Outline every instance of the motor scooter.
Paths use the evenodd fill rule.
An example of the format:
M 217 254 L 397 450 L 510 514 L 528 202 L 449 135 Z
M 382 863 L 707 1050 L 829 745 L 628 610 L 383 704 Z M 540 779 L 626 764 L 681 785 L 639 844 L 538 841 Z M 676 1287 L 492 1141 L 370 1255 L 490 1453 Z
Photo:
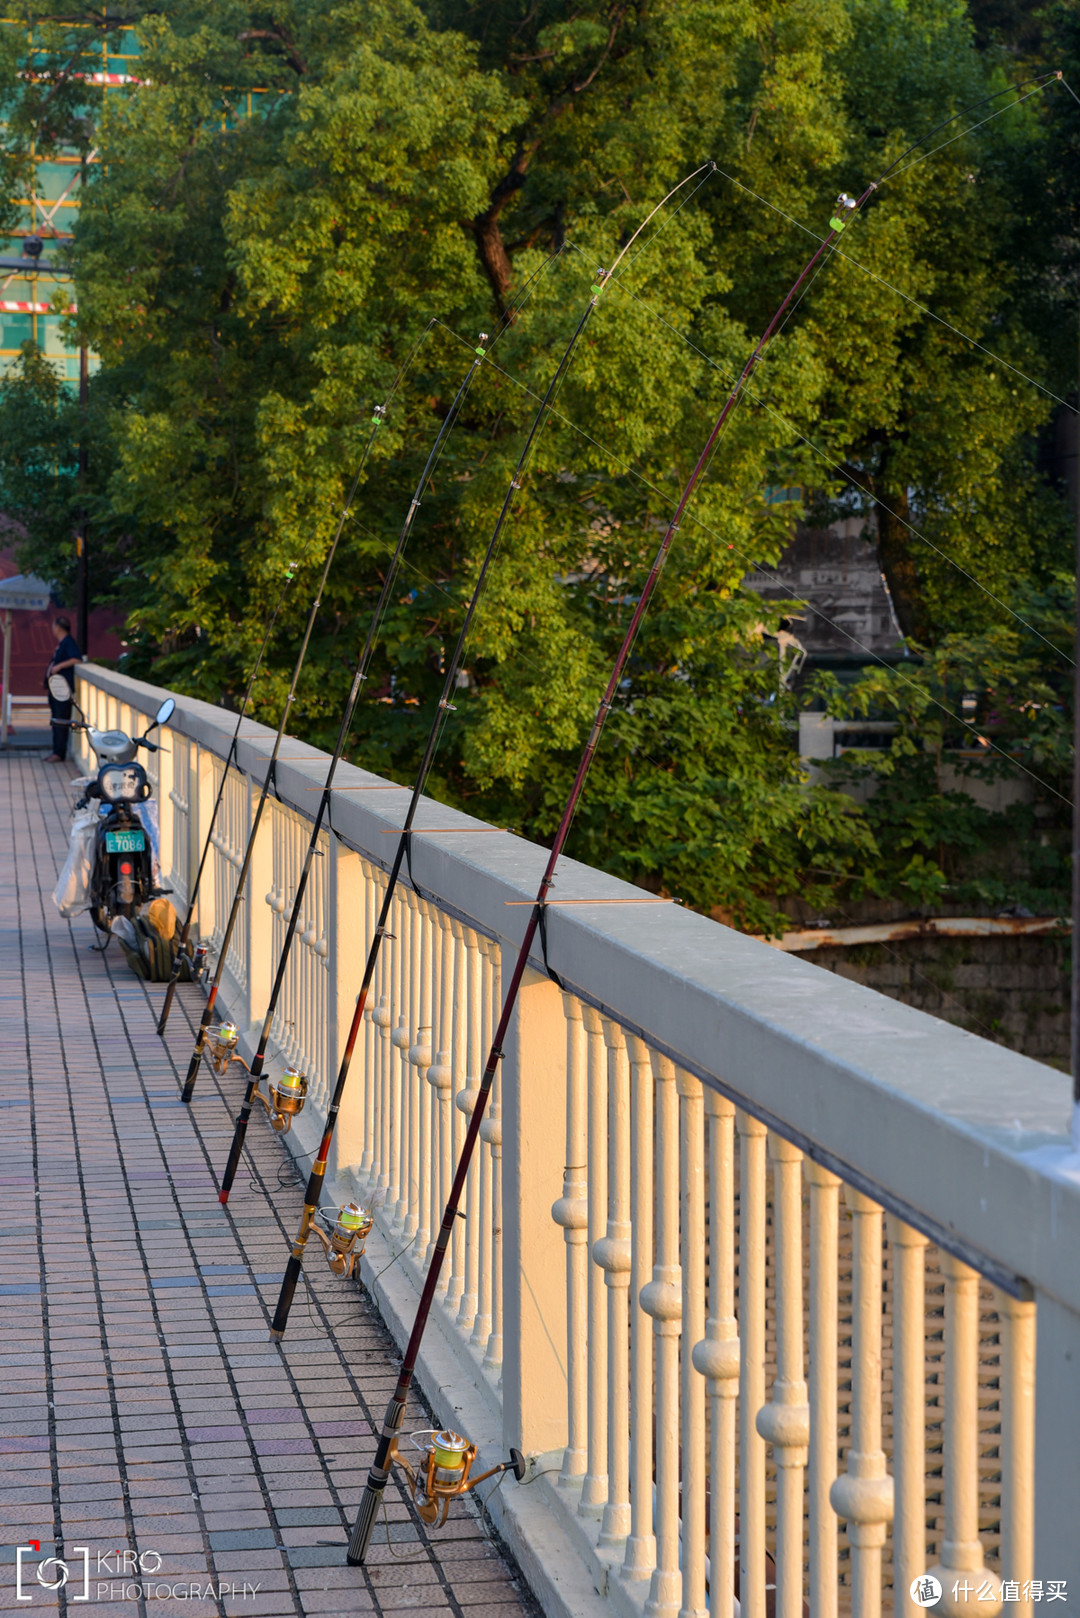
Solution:
M 170 696 L 162 703 L 144 735 L 134 738 L 121 730 L 101 731 L 85 723 L 73 724 L 71 729 L 85 732 L 99 763 L 98 771 L 75 806 L 77 813 L 98 805 L 97 816 L 92 818 L 87 904 L 96 929 L 107 934 L 118 915 L 133 918 L 147 901 L 173 891 L 154 885 L 153 853 L 146 827 L 135 808 L 151 796 L 152 789 L 145 770 L 135 757 L 140 747 L 155 753 L 160 745 L 149 740 L 150 732 L 169 721 L 176 704 Z

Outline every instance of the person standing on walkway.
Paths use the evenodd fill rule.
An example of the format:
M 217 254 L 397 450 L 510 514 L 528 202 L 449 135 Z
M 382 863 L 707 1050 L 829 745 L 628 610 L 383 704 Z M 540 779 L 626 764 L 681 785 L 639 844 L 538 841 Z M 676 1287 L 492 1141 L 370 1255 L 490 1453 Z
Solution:
M 57 645 L 45 675 L 44 683 L 48 692 L 50 708 L 53 752 L 45 758 L 45 762 L 62 762 L 66 759 L 72 715 L 72 700 L 74 692 L 74 678 L 70 671 L 83 659 L 80 648 L 71 634 L 70 620 L 65 616 L 57 616 L 50 626 Z

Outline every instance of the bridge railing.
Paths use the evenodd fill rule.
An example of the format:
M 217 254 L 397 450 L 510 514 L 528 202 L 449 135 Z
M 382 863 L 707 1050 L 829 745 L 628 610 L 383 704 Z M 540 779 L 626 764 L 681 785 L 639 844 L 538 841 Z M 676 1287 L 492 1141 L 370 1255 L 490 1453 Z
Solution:
M 1080 1167 L 1069 1153 L 1069 1080 L 1063 1075 L 567 859 L 499 1073 L 421 1370 L 436 1413 L 495 1452 L 513 1443 L 531 1457 L 527 1485 L 502 1487 L 490 1506 L 549 1614 L 613 1607 L 627 1618 L 770 1616 L 913 1614 L 922 1574 L 942 1584 L 938 1612 L 989 1615 L 1080 1592 Z M 516 952 L 545 851 L 434 802 L 423 803 L 330 1164 L 339 1191 L 381 1200 L 365 1275 L 395 1333 L 407 1329 L 498 1010 L 504 963 Z M 314 1149 L 407 798 L 406 790 L 352 766 L 341 768 L 270 1048 L 309 1073 L 312 1097 L 294 1129 L 294 1151 Z M 315 748 L 284 744 L 224 982 L 224 1002 L 251 1042 L 259 1024 L 326 761 Z M 235 721 L 222 710 L 181 697 L 156 762 L 162 862 L 182 908 Z M 218 943 L 272 733 L 245 723 L 199 904 L 198 932 Z M 161 701 L 161 690 L 91 666 L 79 672 L 78 699 L 92 723 L 133 728 Z

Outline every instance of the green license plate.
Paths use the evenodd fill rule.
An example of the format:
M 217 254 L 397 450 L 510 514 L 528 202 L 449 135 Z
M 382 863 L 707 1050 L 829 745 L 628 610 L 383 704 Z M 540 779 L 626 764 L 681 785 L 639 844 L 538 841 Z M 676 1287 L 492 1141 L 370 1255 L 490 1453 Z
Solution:
M 106 850 L 110 853 L 128 853 L 143 852 L 145 848 L 145 831 L 139 830 L 106 831 Z

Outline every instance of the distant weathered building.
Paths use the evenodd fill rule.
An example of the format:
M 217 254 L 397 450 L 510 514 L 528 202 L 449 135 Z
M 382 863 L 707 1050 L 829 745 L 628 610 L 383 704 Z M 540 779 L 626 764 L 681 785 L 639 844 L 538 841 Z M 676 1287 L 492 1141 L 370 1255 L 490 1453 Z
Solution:
M 803 676 L 814 666 L 857 669 L 873 659 L 896 661 L 907 655 L 888 589 L 863 519 L 853 517 L 823 529 L 796 524 L 794 537 L 776 566 L 755 569 L 746 576 L 743 585 L 771 601 L 797 599 L 807 603 L 791 615 L 790 627 L 807 653 Z

